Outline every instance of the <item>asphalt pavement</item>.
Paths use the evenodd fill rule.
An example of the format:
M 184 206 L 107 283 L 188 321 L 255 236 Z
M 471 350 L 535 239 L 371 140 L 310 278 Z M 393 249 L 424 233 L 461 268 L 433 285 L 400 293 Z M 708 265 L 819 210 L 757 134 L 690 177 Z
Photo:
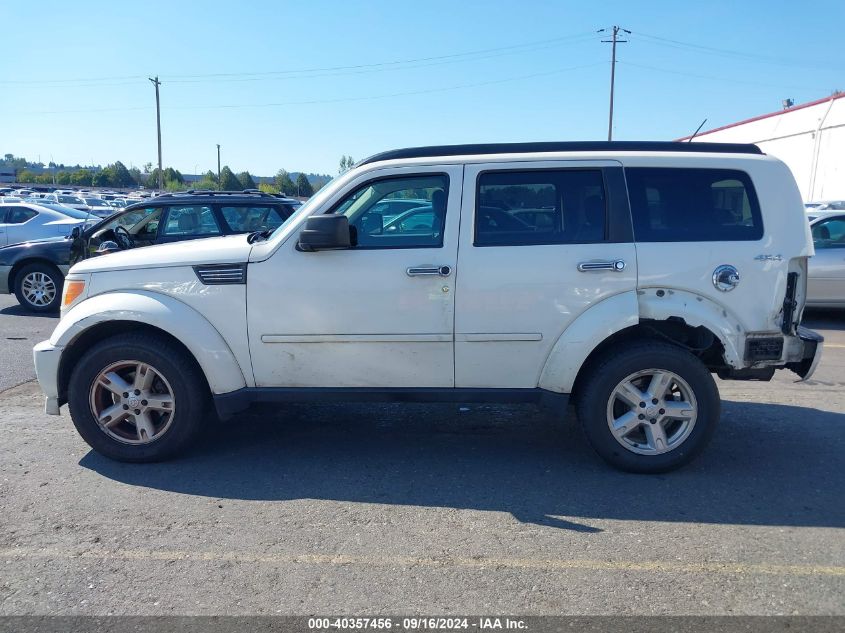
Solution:
M 242 414 L 233 424 L 212 426 L 198 446 L 182 459 L 155 465 L 117 464 L 92 453 L 76 434 L 67 415 L 46 417 L 32 371 L 30 347 L 50 334 L 56 319 L 26 315 L 2 296 L 0 312 L 0 614 L 436 614 L 459 613 L 570 614 L 845 614 L 845 313 L 810 314 L 806 322 L 827 337 L 825 357 L 813 382 L 798 384 L 784 371 L 771 383 L 719 382 L 724 404 L 722 424 L 708 450 L 688 468 L 661 476 L 634 476 L 610 470 L 592 454 L 575 423 L 532 406 L 376 405 L 287 406 Z

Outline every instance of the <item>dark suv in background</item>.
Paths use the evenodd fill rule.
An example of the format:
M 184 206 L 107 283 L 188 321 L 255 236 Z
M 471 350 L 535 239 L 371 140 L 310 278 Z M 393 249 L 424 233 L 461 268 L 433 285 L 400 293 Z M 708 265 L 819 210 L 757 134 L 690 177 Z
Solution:
M 116 251 L 171 242 L 275 229 L 287 220 L 301 204 L 297 199 L 276 196 L 254 190 L 238 191 L 193 191 L 165 194 L 142 201 L 114 214 L 83 231 L 75 230 L 69 238 L 24 243 L 0 249 L 0 293 L 14 292 L 22 306 L 37 312 L 58 311 L 64 277 L 71 265 L 89 257 Z

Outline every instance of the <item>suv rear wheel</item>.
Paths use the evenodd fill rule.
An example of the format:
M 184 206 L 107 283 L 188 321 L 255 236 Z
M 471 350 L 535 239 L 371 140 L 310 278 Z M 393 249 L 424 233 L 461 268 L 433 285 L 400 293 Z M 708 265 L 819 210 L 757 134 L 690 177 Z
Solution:
M 696 356 L 677 346 L 657 341 L 638 343 L 618 352 L 607 353 L 594 364 L 585 380 L 578 402 L 578 416 L 589 442 L 599 455 L 611 465 L 630 472 L 651 473 L 663 472 L 677 468 L 692 460 L 704 447 L 712 435 L 720 416 L 720 400 L 717 388 L 708 370 Z
M 69 407 L 73 423 L 85 441 L 96 451 L 117 461 L 138 462 L 158 461 L 175 455 L 193 439 L 206 419 L 210 420 L 208 391 L 200 369 L 191 357 L 162 336 L 130 334 L 111 337 L 92 347 L 80 360 L 72 372 L 68 388 Z
M 55 268 L 45 263 L 33 263 L 25 266 L 15 275 L 15 294 L 19 303 L 26 308 L 35 312 L 50 312 L 58 310 L 61 299 L 63 280 L 61 273 Z

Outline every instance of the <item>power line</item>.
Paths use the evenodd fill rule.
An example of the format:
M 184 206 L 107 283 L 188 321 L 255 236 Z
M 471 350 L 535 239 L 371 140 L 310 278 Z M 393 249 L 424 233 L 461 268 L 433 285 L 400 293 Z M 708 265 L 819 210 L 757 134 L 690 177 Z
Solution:
M 163 109 L 168 110 L 199 110 L 265 108 L 301 105 L 309 105 L 366 101 L 437 93 L 499 84 L 536 78 L 604 65 L 607 62 L 601 61 L 588 64 L 562 68 L 547 71 L 480 82 L 463 84 L 441 87 L 374 95 L 368 95 L 357 97 L 348 97 L 251 104 L 234 104 L 173 106 Z M 29 111 L 9 113 L 16 116 L 29 115 L 64 114 L 100 112 L 120 112 L 146 110 L 142 107 L 131 107 L 94 110 Z
M 188 83 L 191 79 L 203 80 L 222 80 L 226 78 L 254 78 L 332 72 L 340 74 L 341 71 L 360 71 L 366 69 L 387 69 L 412 64 L 446 60 L 465 61 L 459 58 L 469 58 L 490 53 L 517 54 L 526 49 L 550 47 L 565 42 L 574 42 L 592 37 L 590 33 L 577 33 L 558 37 L 502 47 L 489 48 L 450 54 L 363 64 L 254 72 L 211 73 L 174 75 L 164 76 L 168 83 Z M 84 83 L 91 85 L 101 82 L 135 80 L 143 79 L 143 76 L 112 76 L 110 77 L 65 79 L 21 80 L 0 79 L 0 84 L 27 85 L 62 84 Z
M 821 64 L 810 62 L 745 52 L 703 45 L 652 35 L 636 30 L 632 35 L 644 38 L 651 43 L 682 50 L 705 52 L 724 57 L 739 58 L 754 62 L 781 65 L 788 65 L 806 68 L 819 69 Z M 821 66 L 827 69 L 841 70 L 841 67 Z

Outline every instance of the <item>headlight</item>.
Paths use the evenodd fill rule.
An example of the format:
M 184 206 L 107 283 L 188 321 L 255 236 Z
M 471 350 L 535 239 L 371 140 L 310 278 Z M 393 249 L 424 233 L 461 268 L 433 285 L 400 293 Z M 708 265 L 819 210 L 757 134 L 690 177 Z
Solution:
M 82 295 L 85 289 L 85 281 L 77 279 L 70 280 L 66 279 L 64 283 L 61 308 L 66 308 Z

